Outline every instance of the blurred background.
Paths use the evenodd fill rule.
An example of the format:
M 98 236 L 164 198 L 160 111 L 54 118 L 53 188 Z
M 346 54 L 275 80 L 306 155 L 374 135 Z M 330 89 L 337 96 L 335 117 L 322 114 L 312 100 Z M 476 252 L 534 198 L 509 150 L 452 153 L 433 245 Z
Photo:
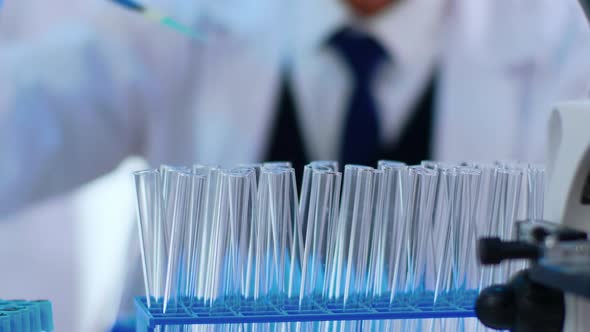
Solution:
M 173 79 L 179 88 L 195 88 L 196 94 L 170 93 L 166 83 L 159 86 L 156 103 L 146 103 L 147 107 L 178 111 L 198 106 L 208 109 L 210 127 L 185 136 L 198 142 L 211 143 L 211 151 L 195 148 L 189 153 L 164 147 L 141 134 L 142 153 L 122 153 L 113 166 L 100 165 L 100 171 L 74 179 L 56 195 L 38 194 L 32 186 L 30 196 L 35 198 L 15 211 L 0 215 L 0 298 L 47 298 L 53 302 L 57 331 L 107 331 L 118 317 L 131 266 L 138 263 L 135 222 L 135 200 L 131 172 L 162 163 L 183 163 L 198 162 L 227 164 L 258 161 L 269 155 L 248 152 L 263 148 L 254 146 L 241 149 L 230 157 L 223 155 L 224 141 L 218 142 L 221 132 L 238 142 L 242 137 L 232 135 L 236 119 L 257 119 L 258 113 L 240 113 L 240 109 L 257 108 L 232 99 L 237 92 L 216 79 L 218 73 L 206 71 L 207 65 L 194 62 L 197 55 L 214 60 L 217 43 L 235 57 L 254 58 L 262 44 L 276 44 L 277 52 L 298 52 L 292 43 L 284 43 L 284 35 L 306 36 L 315 24 L 342 14 L 343 9 L 323 13 L 322 9 L 341 6 L 340 0 L 325 0 L 309 22 L 306 13 L 314 13 L 315 0 L 302 0 L 298 18 L 291 22 L 291 2 L 287 0 L 144 1 L 147 6 L 158 8 L 192 27 L 199 27 L 211 44 L 203 49 L 182 36 L 123 10 L 106 0 L 67 1 L 4 0 L 0 13 L 0 125 L 13 110 L 6 102 L 13 82 L 5 79 L 12 65 L 2 67 L 3 55 L 18 58 L 27 45 L 47 45 L 71 38 L 70 33 L 88 29 L 122 43 L 123 47 L 113 49 L 123 52 L 128 47 L 148 59 L 137 66 L 149 73 L 141 83 L 149 85 L 162 78 Z M 462 54 L 443 58 L 441 67 L 481 68 L 481 73 L 454 71 L 444 75 L 443 81 L 460 81 L 466 86 L 479 86 L 468 102 L 462 102 L 459 85 L 443 85 L 439 93 L 456 96 L 436 100 L 466 112 L 458 114 L 436 113 L 437 121 L 465 124 L 454 129 L 434 130 L 434 152 L 426 157 L 445 159 L 519 159 L 536 163 L 544 160 L 544 128 L 552 103 L 558 100 L 585 96 L 590 80 L 590 64 L 584 67 L 582 59 L 587 59 L 590 41 L 582 15 L 575 1 L 533 0 L 472 1 L 468 0 L 400 0 L 418 5 L 407 12 L 416 16 L 389 15 L 401 23 L 384 32 L 403 35 L 394 29 L 423 14 L 425 8 L 440 7 L 440 12 L 451 17 L 439 32 L 453 31 L 449 40 L 430 36 L 424 41 Z M 55 53 L 39 54 L 43 61 L 35 63 L 21 62 L 19 80 L 29 79 L 51 66 Z M 43 119 L 28 119 L 37 124 L 20 128 L 23 137 L 36 137 L 37 125 L 44 126 Z M 1 155 L 10 143 L 0 141 L 0 170 L 11 162 L 11 154 Z M 337 153 L 314 152 L 310 156 L 315 159 L 338 159 Z M 157 131 L 162 125 L 145 114 L 145 127 Z M 40 166 L 31 164 L 31 169 L 25 168 L 23 178 L 35 175 Z M 183 76 L 191 64 L 201 71 L 193 77 Z M 500 92 L 497 105 L 489 105 L 486 96 Z M 401 97 L 394 104 L 400 109 L 414 104 Z M 241 44 L 256 45 L 251 53 L 240 53 Z M 234 31 L 245 32 L 249 37 L 230 40 Z M 85 159 L 93 163 L 94 146 L 90 144 Z M 46 168 L 45 178 L 60 173 L 58 168 Z M 53 73 L 52 85 L 68 84 Z M 255 131 L 271 126 L 253 120 Z M 253 83 L 253 77 L 238 77 L 245 86 Z M 313 104 L 318 110 L 331 103 L 326 100 Z M 398 121 L 389 119 L 391 129 L 400 131 Z M 320 127 L 314 138 L 330 134 Z M 23 141 L 22 151 L 37 153 L 31 148 Z M 199 103 L 204 95 L 214 100 L 208 104 Z M 407 113 L 401 112 L 393 119 L 408 119 Z M 485 81 L 497 71 L 505 75 Z M 226 61 L 226 72 L 234 70 L 230 61 Z M 311 77 L 327 76 L 318 69 Z M 169 129 L 174 131 L 183 125 L 172 123 Z M 93 47 L 79 54 L 90 57 Z M 537 115 L 528 117 L 531 109 L 539 110 Z M 65 42 L 58 53 L 69 51 Z M 422 50 L 408 47 L 420 57 Z M 256 58 L 242 67 L 258 63 Z M 199 84 L 210 84 L 211 89 L 205 89 Z M 168 69 L 175 63 L 180 63 L 179 68 Z M 410 99 L 421 93 L 407 93 Z M 262 63 L 275 61 L 262 57 Z M 97 66 L 97 78 L 103 69 Z M 234 110 L 224 113 L 217 108 Z M 489 146 L 502 146 L 494 151 Z M 281 22 L 283 29 L 274 29 Z

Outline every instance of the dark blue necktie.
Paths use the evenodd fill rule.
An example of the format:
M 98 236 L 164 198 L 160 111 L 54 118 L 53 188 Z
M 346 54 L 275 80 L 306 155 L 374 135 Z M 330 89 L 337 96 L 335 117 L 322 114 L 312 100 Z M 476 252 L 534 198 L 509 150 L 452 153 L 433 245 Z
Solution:
M 377 105 L 372 89 L 373 83 L 379 67 L 387 58 L 387 52 L 375 39 L 361 32 L 348 28 L 344 28 L 336 33 L 329 39 L 328 43 L 339 55 L 350 71 L 352 80 L 352 87 L 343 134 L 341 142 L 340 161 L 343 165 L 348 164 L 360 164 L 374 166 L 379 157 L 379 153 L 381 149 Z

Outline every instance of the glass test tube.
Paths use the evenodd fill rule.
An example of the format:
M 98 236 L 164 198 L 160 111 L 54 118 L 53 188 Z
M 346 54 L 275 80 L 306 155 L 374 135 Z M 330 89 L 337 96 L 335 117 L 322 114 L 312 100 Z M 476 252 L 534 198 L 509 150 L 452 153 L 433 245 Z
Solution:
M 235 301 L 241 294 L 246 286 L 244 279 L 244 271 L 246 264 L 249 235 L 254 216 L 254 200 L 256 176 L 254 170 L 250 168 L 238 168 L 220 171 L 217 181 L 217 188 L 211 214 L 211 246 L 208 259 L 208 269 L 204 270 L 207 275 L 206 278 L 205 299 L 212 305 L 218 301 Z
M 490 236 L 498 236 L 503 239 L 507 240 L 512 238 L 512 232 L 518 211 L 522 185 L 522 170 L 517 168 L 498 168 L 492 201 L 491 218 L 489 225 L 487 234 Z M 488 277 L 488 281 L 484 281 L 487 285 L 495 283 L 504 282 L 508 279 L 510 273 L 508 264 L 502 264 L 493 268 L 494 273 Z
M 261 163 L 250 163 L 248 164 L 239 164 L 238 167 L 241 168 L 250 168 L 254 170 L 255 171 L 256 181 L 257 184 L 260 178 L 261 168 L 262 170 L 263 164 Z
M 164 281 L 166 261 L 166 243 L 163 230 L 161 210 L 161 185 L 160 172 L 157 170 L 147 170 L 134 173 L 134 177 L 136 192 L 140 246 L 144 279 L 144 283 L 148 307 L 152 306 L 153 302 L 163 297 Z
M 494 197 L 497 193 L 496 188 L 498 184 L 497 173 L 500 168 L 496 165 L 491 163 L 485 163 L 471 162 L 465 164 L 481 171 L 480 186 L 477 205 L 476 208 L 476 223 L 477 238 L 489 236 L 492 231 L 491 222 L 492 224 L 492 214 L 495 210 L 494 203 Z M 494 267 L 490 266 L 479 266 L 480 280 L 477 290 L 479 290 L 490 285 L 489 283 L 493 279 Z
M 334 172 L 338 172 L 339 170 L 339 163 L 336 161 L 331 161 L 328 160 L 324 161 L 313 161 L 309 164 L 312 168 L 316 169 L 325 168 Z
M 184 250 L 182 254 L 184 267 L 181 281 L 182 291 L 181 295 L 183 299 L 187 300 L 188 304 L 192 305 L 193 301 L 197 294 L 198 269 L 201 258 L 199 251 L 201 242 L 208 235 L 204 234 L 206 206 L 207 179 L 208 173 L 204 169 L 194 168 L 190 178 L 190 182 L 188 192 L 188 217 L 185 231 L 184 232 Z
M 402 232 L 400 228 L 403 224 L 402 220 L 403 216 L 403 207 L 404 201 L 403 194 L 406 189 L 404 183 L 407 177 L 408 167 L 403 163 L 388 161 L 379 161 L 378 166 L 383 173 L 378 188 L 378 192 L 376 200 L 375 218 L 371 246 L 369 277 L 370 285 L 368 288 L 372 292 L 367 296 L 378 297 L 383 296 L 390 292 L 394 292 L 393 279 L 395 268 L 396 244 L 402 240 L 400 236 Z
M 437 161 L 426 160 L 421 162 L 420 166 L 424 167 L 424 168 L 432 170 L 437 171 L 441 169 L 451 169 L 459 166 L 461 166 L 456 163 L 449 162 Z
M 297 194 L 294 169 L 283 167 L 263 167 L 261 174 L 257 200 L 259 210 L 257 215 L 255 237 L 250 243 L 251 261 L 255 262 L 254 271 L 254 290 L 252 294 L 253 298 L 257 299 L 264 295 L 293 297 L 299 288 L 301 273 L 300 259 L 302 255 L 303 246 L 301 225 L 298 221 Z
M 527 187 L 528 191 L 527 202 L 527 220 L 543 220 L 545 181 L 545 167 L 540 165 L 530 165 L 527 169 Z
M 186 175 L 190 174 L 190 168 L 184 166 L 162 165 L 159 168 L 162 191 L 161 199 L 162 213 L 162 220 L 166 250 L 166 261 L 165 272 L 162 277 L 164 281 L 163 310 L 166 311 L 169 307 L 176 309 L 181 283 L 180 279 L 183 274 L 177 270 L 185 267 L 177 261 L 183 258 L 175 257 L 171 261 L 171 245 L 182 246 L 183 239 L 172 242 L 173 238 L 174 227 L 178 228 L 179 223 L 174 223 L 172 217 L 175 212 L 174 208 L 177 207 L 181 213 L 186 213 L 186 204 L 188 204 L 186 196 L 188 193 L 184 192 L 181 198 L 186 200 L 180 202 L 176 201 L 176 197 L 169 198 L 170 195 L 181 195 L 177 192 L 178 186 L 178 174 L 182 173 Z M 184 227 L 184 217 L 178 217 L 178 221 L 183 223 L 181 227 Z M 188 190 L 188 185 L 184 184 L 183 190 Z M 175 277 L 172 281 L 172 273 Z M 168 271 L 172 269 L 175 271 Z
M 235 276 L 233 285 L 230 285 L 231 294 L 238 293 L 239 295 L 243 294 L 246 288 L 249 287 L 246 283 L 245 272 L 247 265 L 248 254 L 251 231 L 254 224 L 256 201 L 256 170 L 249 167 L 242 167 L 233 170 L 229 179 L 229 216 L 231 252 L 230 260 L 233 264 L 232 271 Z
M 434 199 L 436 190 L 437 172 L 433 170 L 420 166 L 414 166 L 409 168 L 408 177 L 408 196 L 405 209 L 407 214 L 404 219 L 404 229 L 402 233 L 404 238 L 400 252 L 395 260 L 399 263 L 402 258 L 407 260 L 407 276 L 404 284 L 399 285 L 397 288 L 402 289 L 411 294 L 416 294 L 422 292 L 425 288 L 434 289 L 434 281 L 431 286 L 426 284 L 427 281 L 426 276 L 436 276 L 436 270 L 433 257 L 434 253 L 432 228 L 434 205 Z
M 302 233 L 303 239 L 306 239 L 307 223 L 308 219 L 303 216 L 307 216 L 309 212 L 310 202 L 310 198 L 312 187 L 312 175 L 314 170 L 334 171 L 338 171 L 338 162 L 332 161 L 314 161 L 304 167 L 303 177 L 301 185 L 300 196 L 298 211 L 299 215 L 298 218 L 301 223 Z
M 368 268 L 368 260 L 373 219 L 376 171 L 371 167 L 352 165 L 347 165 L 345 168 L 342 198 L 335 240 L 331 252 L 334 256 L 327 258 L 333 263 L 329 267 L 329 280 L 328 299 L 343 299 L 346 306 L 351 298 L 355 299 L 366 291 Z
M 305 241 L 304 252 L 301 260 L 302 266 L 302 276 L 301 285 L 299 293 L 299 306 L 303 307 L 303 299 L 322 295 L 325 287 L 324 282 L 325 270 L 327 265 L 329 242 L 338 217 L 338 211 L 340 195 L 341 179 L 341 173 L 323 169 L 316 169 L 308 170 L 306 167 L 306 172 L 312 173 L 311 180 L 309 198 L 309 207 L 305 213 L 300 215 L 300 220 L 307 225 L 307 231 L 305 237 Z
M 437 274 L 435 283 L 434 302 L 436 303 L 440 294 L 449 293 L 452 289 L 452 280 L 453 274 L 452 263 L 453 247 L 454 243 L 450 242 L 453 240 L 454 213 L 453 209 L 458 198 L 457 191 L 457 172 L 455 168 L 439 170 L 439 175 L 436 199 L 434 221 L 435 233 L 440 235 L 435 238 Z
M 168 257 L 166 272 L 166 283 L 164 292 L 163 311 L 165 313 L 169 310 L 176 310 L 180 294 L 182 276 L 185 272 L 182 264 L 184 252 L 184 235 L 188 221 L 188 202 L 190 195 L 191 173 L 184 170 L 168 169 L 166 172 L 166 182 L 164 187 L 165 193 L 164 221 L 166 226 L 168 243 L 167 253 Z
M 450 245 L 446 240 L 447 235 L 450 231 L 449 228 L 452 222 L 452 205 L 455 200 L 456 195 L 455 191 L 456 181 L 456 168 L 458 165 L 454 163 L 430 161 L 422 161 L 421 166 L 437 173 L 435 196 L 434 197 L 432 223 L 433 231 L 436 236 L 433 236 L 433 254 L 429 254 L 428 259 L 434 261 L 433 265 L 436 269 L 436 273 L 428 273 L 426 276 L 426 283 L 432 287 L 434 292 L 434 301 L 437 301 L 441 286 L 446 290 L 450 289 L 451 268 L 448 264 L 450 261 L 450 253 L 446 252 L 451 250 Z
M 180 290 L 184 273 L 181 269 L 185 267 L 180 262 L 185 258 L 177 256 L 181 254 L 184 241 L 181 237 L 183 233 L 175 234 L 180 226 L 185 228 L 188 210 L 188 190 L 189 186 L 188 182 L 179 183 L 179 173 L 189 177 L 191 172 L 190 168 L 183 166 L 161 165 L 159 169 L 162 189 L 162 221 L 166 246 L 166 270 L 163 278 L 165 283 L 164 287 L 163 310 L 167 310 L 169 308 L 176 309 L 177 301 L 181 295 Z M 178 252 L 172 257 L 171 249 Z M 179 215 L 175 216 L 175 213 L 184 215 Z M 185 177 L 184 181 L 188 181 Z
M 509 160 L 503 160 L 499 161 L 496 161 L 496 165 L 497 165 L 502 169 L 507 169 L 522 173 L 522 175 L 520 178 L 520 186 L 519 191 L 518 204 L 516 207 L 515 220 L 525 220 L 528 216 L 528 181 L 527 172 L 529 165 L 525 163 L 519 161 Z
M 452 237 L 450 239 L 454 245 L 454 249 L 452 253 L 453 281 L 453 289 L 458 291 L 476 288 L 478 284 L 480 275 L 475 253 L 477 238 L 478 237 L 475 219 L 482 172 L 476 168 L 466 167 L 458 167 L 457 197 L 454 208 L 453 217 Z
M 292 163 L 288 161 L 270 161 L 272 162 L 267 162 L 263 163 L 263 168 L 292 168 Z
M 382 170 L 386 168 L 400 168 L 408 166 L 405 163 L 397 161 L 385 160 L 379 160 L 378 163 L 378 167 L 376 167 L 380 170 Z
M 209 273 L 203 271 L 209 271 L 210 267 L 210 260 L 213 253 L 213 246 L 211 234 L 213 229 L 213 214 L 215 210 L 215 206 L 217 197 L 219 179 L 221 171 L 218 167 L 213 166 L 195 165 L 193 168 L 193 174 L 201 174 L 205 176 L 206 180 L 204 196 L 204 201 L 203 222 L 199 230 L 200 234 L 197 240 L 197 260 L 196 291 L 195 298 L 199 301 L 211 300 L 208 293 L 209 277 Z

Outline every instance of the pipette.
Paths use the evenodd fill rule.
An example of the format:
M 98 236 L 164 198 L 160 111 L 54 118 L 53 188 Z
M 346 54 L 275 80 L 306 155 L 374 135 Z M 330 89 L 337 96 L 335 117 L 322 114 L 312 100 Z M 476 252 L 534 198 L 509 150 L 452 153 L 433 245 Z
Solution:
M 148 8 L 134 0 L 111 0 L 111 1 L 120 5 L 125 8 L 141 14 L 145 17 L 177 32 L 194 40 L 202 42 L 204 39 L 201 33 L 199 33 L 186 25 L 181 23 L 169 16 L 164 14 L 159 11 L 152 8 Z M 0 4 L 4 1 L 0 0 Z

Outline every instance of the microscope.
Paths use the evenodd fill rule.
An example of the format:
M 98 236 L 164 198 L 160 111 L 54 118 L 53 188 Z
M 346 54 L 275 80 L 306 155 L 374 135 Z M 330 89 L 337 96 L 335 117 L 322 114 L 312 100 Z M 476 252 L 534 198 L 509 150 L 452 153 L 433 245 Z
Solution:
M 544 212 L 545 218 L 553 222 L 534 220 L 517 222 L 515 241 L 503 241 L 498 238 L 481 238 L 478 243 L 478 258 L 483 265 L 495 265 L 507 260 L 526 259 L 530 261 L 530 267 L 519 272 L 506 284 L 490 286 L 482 291 L 476 302 L 476 313 L 480 321 L 490 328 L 515 332 L 575 332 L 590 331 L 590 242 L 587 237 L 590 232 L 590 130 L 586 127 L 590 122 L 590 100 L 565 103 L 556 106 L 550 119 L 549 158 L 547 169 L 549 175 Z
M 576 332 L 590 331 L 590 242 L 588 238 L 590 231 L 590 129 L 590 99 L 558 104 L 551 115 L 549 126 L 549 149 L 547 171 L 549 176 L 546 189 L 544 218 L 550 221 L 529 220 L 516 223 L 515 241 L 503 241 L 498 238 L 481 238 L 478 243 L 478 258 L 483 265 L 495 265 L 507 260 L 526 259 L 530 261 L 530 267 L 517 273 L 506 284 L 490 286 L 482 291 L 476 302 L 476 313 L 480 321 L 488 327 L 499 330 L 509 330 L 513 332 L 551 332 L 555 331 Z M 590 0 L 579 0 L 586 15 L 590 21 Z

